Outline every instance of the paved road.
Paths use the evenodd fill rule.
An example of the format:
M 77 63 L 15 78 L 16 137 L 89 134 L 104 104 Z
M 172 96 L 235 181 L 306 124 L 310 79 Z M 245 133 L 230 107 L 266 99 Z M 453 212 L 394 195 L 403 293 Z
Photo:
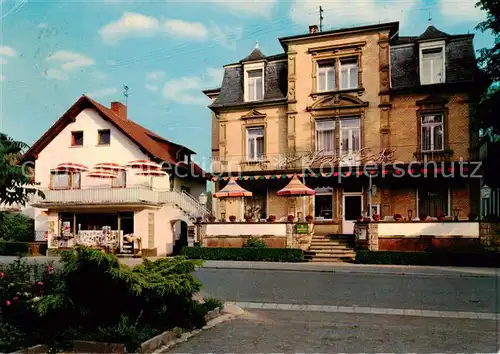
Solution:
M 434 319 L 430 321 L 426 318 L 397 316 L 318 313 L 289 311 L 276 311 L 252 310 L 241 317 L 203 332 L 171 349 L 166 353 L 304 353 L 371 352 L 402 353 L 406 352 L 433 353 L 481 352 L 486 353 L 494 353 L 498 351 L 496 327 L 494 321 L 483 321 L 459 319 Z
M 302 271 L 215 269 L 203 269 L 198 270 L 196 274 L 204 285 L 204 292 L 226 301 L 251 302 L 264 302 L 294 304 L 373 307 L 446 311 L 500 312 L 500 280 L 493 275 L 476 275 L 449 273 L 443 273 L 439 276 L 433 275 L 416 275 L 345 273 L 337 273 Z

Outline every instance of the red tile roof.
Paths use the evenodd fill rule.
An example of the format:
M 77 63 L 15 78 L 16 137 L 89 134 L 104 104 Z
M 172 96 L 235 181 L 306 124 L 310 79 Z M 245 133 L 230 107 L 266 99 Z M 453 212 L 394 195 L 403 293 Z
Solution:
M 179 162 L 175 154 L 181 150 L 194 154 L 195 152 L 184 146 L 169 141 L 129 119 L 122 118 L 110 109 L 106 107 L 83 94 L 76 103 L 72 106 L 54 123 L 52 127 L 43 134 L 24 155 L 24 159 L 36 158 L 39 153 L 70 123 L 74 121 L 79 113 L 85 109 L 92 108 L 96 110 L 102 118 L 110 122 L 124 134 L 138 145 L 145 153 L 158 160 L 168 162 L 175 165 Z M 203 176 L 210 178 L 198 165 L 193 162 L 193 169 L 197 176 Z

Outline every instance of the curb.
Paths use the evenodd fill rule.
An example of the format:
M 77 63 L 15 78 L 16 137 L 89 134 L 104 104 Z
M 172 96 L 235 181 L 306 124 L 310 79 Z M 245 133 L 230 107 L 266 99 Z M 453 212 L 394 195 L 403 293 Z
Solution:
M 190 338 L 203 331 L 211 328 L 217 325 L 229 321 L 242 315 L 246 312 L 239 307 L 233 304 L 229 303 L 225 303 L 222 312 L 223 314 L 210 320 L 203 328 L 194 330 L 189 332 L 182 333 L 179 337 L 168 342 L 164 345 L 158 348 L 151 353 L 154 354 L 158 354 L 163 353 L 167 350 L 177 345 L 186 341 Z
M 460 277 L 473 278 L 494 277 L 500 275 L 500 269 L 485 269 L 481 272 L 477 272 L 471 273 L 471 269 L 450 268 L 445 273 L 444 269 L 422 268 L 415 266 L 403 266 L 393 265 L 382 268 L 393 269 L 399 267 L 406 268 L 402 270 L 395 270 L 391 271 L 378 268 L 373 268 L 369 266 L 361 266 L 357 269 L 337 269 L 343 266 L 307 267 L 298 267 L 278 265 L 261 265 L 223 264 L 205 264 L 197 269 L 221 269 L 263 271 L 303 272 L 337 273 L 340 274 L 364 274 L 387 275 L 423 276 L 436 277 Z M 421 269 L 426 269 L 430 272 L 422 272 Z M 450 270 L 453 272 L 448 272 Z

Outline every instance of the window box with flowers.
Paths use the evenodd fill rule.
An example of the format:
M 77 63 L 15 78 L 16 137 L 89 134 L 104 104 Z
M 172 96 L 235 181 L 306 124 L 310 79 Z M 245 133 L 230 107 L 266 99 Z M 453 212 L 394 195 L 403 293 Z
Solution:
M 377 213 L 373 215 L 373 220 L 377 222 L 380 221 L 381 217 L 379 213 L 378 215 Z
M 231 222 L 235 222 L 236 220 L 236 216 L 233 215 L 229 216 L 230 223 Z

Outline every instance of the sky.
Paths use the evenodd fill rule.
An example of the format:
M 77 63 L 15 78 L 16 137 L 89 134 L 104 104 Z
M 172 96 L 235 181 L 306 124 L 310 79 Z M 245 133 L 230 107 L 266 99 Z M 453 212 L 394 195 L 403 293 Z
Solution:
M 449 34 L 476 33 L 474 49 L 492 46 L 493 40 L 489 34 L 474 31 L 474 26 L 486 16 L 474 6 L 475 0 L 294 0 L 289 1 L 267 0 L 242 1 L 230 0 L 35 0 L 0 0 L 0 131 L 29 144 L 33 143 L 84 93 L 108 107 L 111 101 L 124 101 L 123 86 L 128 86 L 128 114 L 130 118 L 167 139 L 188 146 L 199 154 L 194 159 L 207 161 L 211 153 L 211 113 L 207 106 L 210 102 L 201 90 L 220 87 L 224 65 L 239 61 L 251 52 L 257 43 L 265 55 L 283 53 L 278 38 L 308 32 L 308 25 L 319 23 L 319 5 L 324 9 L 323 30 L 391 21 L 400 21 L 400 36 L 421 35 L 430 23 Z

